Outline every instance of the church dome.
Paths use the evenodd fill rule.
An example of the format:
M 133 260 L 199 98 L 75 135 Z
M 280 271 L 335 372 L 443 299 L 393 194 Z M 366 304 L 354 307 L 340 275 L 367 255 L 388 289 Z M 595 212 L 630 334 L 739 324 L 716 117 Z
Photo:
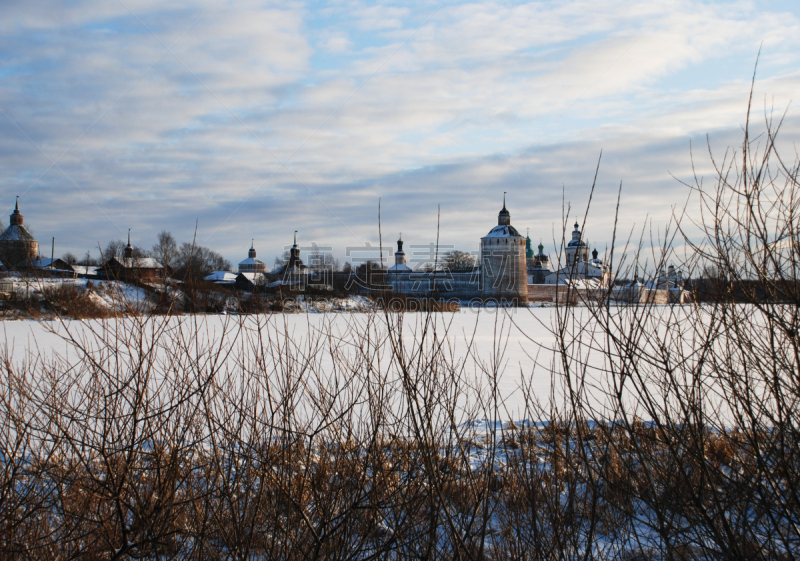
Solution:
M 581 232 L 577 220 L 574 225 L 574 229 L 572 233 L 572 240 L 568 243 L 568 247 L 586 247 L 586 245 L 581 239 Z
M 498 218 L 498 224 L 484 237 L 487 238 L 518 237 L 522 237 L 520 233 L 510 224 L 510 212 L 507 210 L 505 202 L 505 192 L 504 194 L 503 207 L 499 213 Z

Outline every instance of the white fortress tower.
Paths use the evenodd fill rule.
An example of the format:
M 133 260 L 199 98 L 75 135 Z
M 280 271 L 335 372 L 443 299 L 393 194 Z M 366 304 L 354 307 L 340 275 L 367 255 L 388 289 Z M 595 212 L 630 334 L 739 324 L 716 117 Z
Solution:
M 527 302 L 528 289 L 527 284 L 526 248 L 525 239 L 510 223 L 510 213 L 506 208 L 504 192 L 503 207 L 498 216 L 498 225 L 491 230 L 485 237 L 481 238 L 481 291 L 484 298 L 492 298 L 511 301 L 515 300 L 519 303 Z

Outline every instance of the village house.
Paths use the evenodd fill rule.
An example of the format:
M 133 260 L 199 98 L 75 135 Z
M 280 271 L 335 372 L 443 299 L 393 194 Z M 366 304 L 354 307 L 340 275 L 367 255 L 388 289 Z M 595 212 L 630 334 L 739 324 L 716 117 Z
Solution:
M 134 257 L 134 252 L 131 243 L 129 230 L 128 243 L 123 252 L 123 258 L 111 257 L 97 273 L 100 279 L 137 283 L 139 282 L 150 283 L 162 282 L 168 273 L 163 265 L 155 259 L 150 257 Z

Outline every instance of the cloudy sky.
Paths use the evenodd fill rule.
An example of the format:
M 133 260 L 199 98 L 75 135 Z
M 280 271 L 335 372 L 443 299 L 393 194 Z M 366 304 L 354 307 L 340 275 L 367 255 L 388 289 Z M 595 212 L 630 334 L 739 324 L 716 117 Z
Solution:
M 393 241 L 401 230 L 408 245 L 435 241 L 439 206 L 441 243 L 471 252 L 494 224 L 506 190 L 513 225 L 552 246 L 554 231 L 560 237 L 563 196 L 582 217 L 601 149 L 602 163 L 585 231 L 601 251 L 610 241 L 617 189 L 622 182 L 621 228 L 627 232 L 651 220 L 655 231 L 666 224 L 674 207 L 683 205 L 689 192 L 679 181 L 691 179 L 690 142 L 701 174 L 710 173 L 705 138 L 719 154 L 740 142 L 753 66 L 760 46 L 754 117 L 763 121 L 765 105 L 790 112 L 783 133 L 788 144 L 798 138 L 798 112 L 790 103 L 800 84 L 800 9 L 795 2 L 583 1 L 531 2 L 308 2 L 124 0 L 5 0 L 0 9 L 0 209 L 12 210 L 15 195 L 20 195 L 23 215 L 43 247 L 55 236 L 57 255 L 69 250 L 79 256 L 131 231 L 135 243 L 149 248 L 162 228 L 189 242 L 197 225 L 197 239 L 236 263 L 245 257 L 252 237 L 261 257 L 270 264 L 298 229 L 299 242 L 331 246 L 341 260 L 347 248 L 378 242 L 378 203 L 381 199 L 383 240 Z

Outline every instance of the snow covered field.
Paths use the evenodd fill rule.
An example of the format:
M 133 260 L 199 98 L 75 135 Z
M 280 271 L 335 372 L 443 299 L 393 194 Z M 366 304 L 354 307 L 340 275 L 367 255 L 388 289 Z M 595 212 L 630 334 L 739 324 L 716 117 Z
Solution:
M 530 308 L 532 309 L 466 310 L 453 314 L 431 314 L 438 335 L 444 339 L 447 355 L 461 362 L 473 379 L 482 377 L 485 384 L 487 372 L 498 372 L 498 389 L 510 418 L 520 419 L 524 406 L 520 388 L 522 382 L 545 400 L 551 392 L 551 377 L 547 369 L 552 359 L 553 336 L 549 331 L 555 308 Z M 251 345 L 256 341 L 267 340 L 278 349 L 290 343 L 294 353 L 314 353 L 315 375 L 324 379 L 331 369 L 334 353 L 341 353 L 353 361 L 362 336 L 369 334 L 381 339 L 383 354 L 389 354 L 385 339 L 388 329 L 382 314 L 316 313 L 294 313 L 253 316 L 205 315 L 147 319 L 148 328 L 160 329 L 159 342 L 165 352 L 169 342 L 201 341 L 207 353 L 215 345 L 234 349 L 228 360 L 231 365 L 247 359 L 248 350 L 236 344 L 237 338 L 246 337 Z M 78 340 L 88 337 L 97 345 L 101 337 L 116 337 L 115 331 L 142 321 L 128 318 L 103 321 L 38 321 L 24 320 L 2 321 L 0 335 L 13 360 L 20 361 L 36 354 L 43 358 L 59 356 L 73 362 L 79 354 L 73 344 L 64 338 L 70 335 Z M 421 337 L 427 316 L 423 314 L 406 314 L 403 319 L 403 340 L 408 344 Z M 325 349 L 318 348 L 321 342 L 327 342 Z
M 503 420 L 537 420 L 537 411 L 531 410 L 531 401 L 563 403 L 563 378 L 553 373 L 556 341 L 553 331 L 559 311 L 552 306 L 522 309 L 466 309 L 454 314 L 389 314 L 389 324 L 382 313 L 298 313 L 255 315 L 205 315 L 81 321 L 3 321 L 0 336 L 13 361 L 62 357 L 71 364 L 80 359 L 77 343 L 93 348 L 127 346 L 125 353 L 135 352 L 127 338 L 141 330 L 146 346 L 152 345 L 163 359 L 179 354 L 185 359 L 210 357 L 219 353 L 226 358 L 214 366 L 233 384 L 240 384 L 241 372 L 259 372 L 275 376 L 287 369 L 283 361 L 308 362 L 307 367 L 292 374 L 304 378 L 303 384 L 335 385 L 344 379 L 343 367 L 353 372 L 351 378 L 382 376 L 384 381 L 397 384 L 402 371 L 396 357 L 392 358 L 390 334 L 403 333 L 401 351 L 410 369 L 422 376 L 444 360 L 452 367 L 451 382 L 474 409 L 464 411 L 464 422 L 482 418 L 496 407 Z M 604 354 L 590 343 L 581 352 L 582 364 L 572 368 L 586 371 L 596 388 L 595 395 L 599 404 L 607 388 L 600 368 L 610 369 Z M 588 308 L 577 308 L 572 316 L 579 325 L 570 327 L 591 342 L 594 323 Z M 165 376 L 175 375 L 175 365 L 163 360 L 154 367 Z M 664 313 L 685 317 L 678 308 L 663 307 Z M 440 358 L 429 366 L 424 362 L 437 352 Z M 370 346 L 371 358 L 364 359 L 365 346 Z

